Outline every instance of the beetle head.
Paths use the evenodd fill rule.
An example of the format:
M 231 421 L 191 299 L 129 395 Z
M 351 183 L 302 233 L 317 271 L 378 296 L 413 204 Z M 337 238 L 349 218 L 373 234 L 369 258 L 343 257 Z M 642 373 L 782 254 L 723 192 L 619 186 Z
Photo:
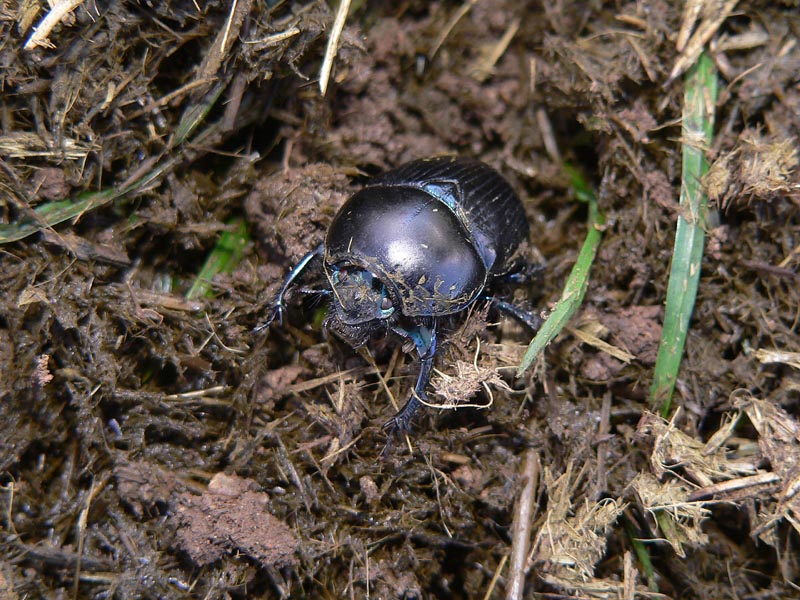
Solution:
M 387 325 L 395 315 L 395 304 L 383 281 L 370 271 L 354 265 L 338 264 L 326 267 L 326 271 L 333 293 L 333 304 L 324 325 L 337 333 L 355 347 L 363 345 L 374 331 Z

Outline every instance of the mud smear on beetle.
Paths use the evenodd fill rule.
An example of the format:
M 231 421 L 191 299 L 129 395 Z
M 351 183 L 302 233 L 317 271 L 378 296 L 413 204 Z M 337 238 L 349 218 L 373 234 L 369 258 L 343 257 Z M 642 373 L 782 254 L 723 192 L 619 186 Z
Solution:
M 741 3 L 713 37 L 713 57 L 722 79 L 711 168 L 704 182 L 719 217 L 710 227 L 698 297 L 675 401 L 681 409 L 669 424 L 650 414 L 647 404 L 679 206 L 681 78 L 668 85 L 682 14 L 674 2 L 530 3 L 490 0 L 466 4 L 409 1 L 390 8 L 355 2 L 346 22 L 326 97 L 316 82 L 334 16 L 327 3 L 249 2 L 189 2 L 81 4 L 49 31 L 49 45 L 23 49 L 35 31 L 43 35 L 44 6 L 2 5 L 3 102 L 0 111 L 0 503 L 0 597 L 310 597 L 449 598 L 500 597 L 522 567 L 528 596 L 544 594 L 590 597 L 792 597 L 798 577 L 798 498 L 800 353 L 800 202 L 797 141 L 800 130 L 800 21 L 794 1 Z M 478 157 L 503 172 L 522 199 L 532 226 L 528 262 L 546 261 L 541 280 L 498 292 L 544 311 L 557 299 L 585 234 L 585 210 L 573 198 L 560 161 L 575 165 L 593 182 L 608 221 L 583 308 L 527 378 L 512 377 L 529 334 L 477 304 L 465 321 L 449 321 L 431 402 L 491 405 L 488 409 L 429 410 L 417 421 L 410 450 L 403 440 L 386 452 L 381 425 L 408 398 L 417 363 L 392 336 L 377 336 L 359 353 L 320 329 L 328 299 L 311 293 L 324 279 L 312 269 L 291 294 L 285 324 L 254 335 L 285 272 L 321 239 L 336 210 L 368 177 L 405 161 L 446 152 Z M 187 298 L 202 265 L 223 234 L 237 231 L 242 218 L 250 228 L 239 263 Z M 512 522 L 533 463 L 537 465 L 528 563 L 511 567 Z M 642 561 L 638 541 L 643 540 L 652 571 Z M 23 222 L 40 231 L 21 239 Z M 63 222 L 41 228 L 57 211 Z

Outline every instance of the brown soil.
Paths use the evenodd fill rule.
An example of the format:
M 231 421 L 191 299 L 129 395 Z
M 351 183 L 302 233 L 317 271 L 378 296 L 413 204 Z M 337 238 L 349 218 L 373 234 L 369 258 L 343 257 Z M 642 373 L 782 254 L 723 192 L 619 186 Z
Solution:
M 711 28 L 710 53 L 721 75 L 711 171 L 704 182 L 714 207 L 695 310 L 669 424 L 654 415 L 647 399 L 658 343 L 680 195 L 682 75 L 671 73 L 684 57 L 675 48 L 685 16 L 673 2 L 355 2 L 346 20 L 327 93 L 321 96 L 318 78 L 335 11 L 323 2 L 83 2 L 60 19 L 38 47 L 24 48 L 49 11 L 44 2 L 0 2 L 0 234 L 31 221 L 35 232 L 0 249 L 0 597 L 451 598 L 512 597 L 513 580 L 524 575 L 524 597 L 796 598 L 800 578 L 798 464 L 800 453 L 800 191 L 797 144 L 800 127 L 800 15 L 796 1 L 740 2 L 731 16 Z M 285 324 L 255 334 L 286 271 L 321 239 L 338 206 L 371 175 L 409 160 L 444 153 L 474 156 L 500 169 L 522 198 L 532 229 L 527 260 L 544 266 L 542 277 L 516 294 L 545 311 L 557 300 L 586 233 L 586 210 L 574 198 L 562 162 L 576 166 L 594 186 L 607 223 L 583 307 L 531 374 L 513 379 L 528 334 L 479 306 L 451 331 L 437 365 L 433 399 L 492 407 L 426 411 L 409 441 L 389 445 L 381 427 L 412 387 L 417 361 L 392 337 L 374 340 L 360 354 L 320 329 L 325 299 L 295 291 Z M 251 234 L 235 270 L 215 277 L 209 294 L 189 299 L 186 294 L 222 233 L 233 231 L 243 218 Z M 43 226 L 44 207 L 131 185 L 126 193 L 88 204 L 78 217 L 52 227 Z M 697 29 L 713 22 L 725 3 L 709 1 Z M 519 509 L 530 499 L 530 538 L 520 532 Z M 530 550 L 518 564 L 508 555 L 529 541 Z

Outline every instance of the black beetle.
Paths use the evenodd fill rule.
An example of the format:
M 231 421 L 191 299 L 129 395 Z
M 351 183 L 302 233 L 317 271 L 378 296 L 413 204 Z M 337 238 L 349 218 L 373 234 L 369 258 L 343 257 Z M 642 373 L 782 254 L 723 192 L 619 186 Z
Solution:
M 440 318 L 463 312 L 482 296 L 535 330 L 542 319 L 506 302 L 483 294 L 492 281 L 514 272 L 514 255 L 522 241 L 527 239 L 529 227 L 522 204 L 506 180 L 497 171 L 477 160 L 453 157 L 439 157 L 412 161 L 376 178 L 345 202 L 333 219 L 323 244 L 309 252 L 288 274 L 272 306 L 271 316 L 259 329 L 267 328 L 277 315 L 282 320 L 285 295 L 289 287 L 314 258 L 321 256 L 333 300 L 324 324 L 355 348 L 362 346 L 376 330 L 390 330 L 413 343 L 422 362 L 416 384 L 407 403 L 383 428 L 391 433 L 408 430 L 412 416 L 425 399 L 437 346 L 437 323 Z

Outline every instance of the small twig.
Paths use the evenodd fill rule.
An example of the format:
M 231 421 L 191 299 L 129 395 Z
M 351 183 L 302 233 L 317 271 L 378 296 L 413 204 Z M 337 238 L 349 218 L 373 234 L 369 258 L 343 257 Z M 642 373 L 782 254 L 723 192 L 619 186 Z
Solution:
M 82 0 L 62 0 L 56 2 L 39 25 L 34 30 L 32 34 L 24 46 L 24 49 L 31 50 L 39 46 L 54 46 L 47 39 L 53 28 L 68 14 L 84 2 Z
M 207 396 L 221 394 L 227 391 L 228 387 L 220 385 L 208 388 L 164 396 L 164 400 L 167 401 L 186 400 L 198 398 L 203 398 Z
M 443 28 L 428 53 L 428 60 L 432 60 L 457 23 L 462 19 L 477 2 L 479 0 L 467 0 L 453 15 L 451 18 Z
M 381 385 L 388 397 L 392 406 L 395 411 L 399 411 L 399 406 L 387 382 L 388 377 L 385 377 L 381 372 L 374 358 L 366 347 L 363 346 L 358 349 L 358 353 L 367 361 L 378 378 Z
M 227 41 L 229 37 L 233 20 L 236 13 L 237 5 L 239 0 L 233 0 L 229 14 L 221 41 L 220 40 L 219 52 L 222 57 L 226 51 Z
M 562 164 L 562 159 L 555 137 L 549 116 L 543 107 L 538 107 L 535 112 L 538 127 L 542 136 L 545 148 L 551 160 L 557 164 Z
M 508 559 L 508 555 L 506 553 L 502 558 L 492 578 L 484 596 L 484 600 L 490 600 L 501 574 L 504 567 Z
M 631 46 L 638 57 L 645 73 L 650 81 L 654 83 L 657 81 L 658 77 L 657 71 L 653 66 L 649 55 L 635 38 L 631 36 L 626 36 L 625 39 Z
M 756 359 L 763 364 L 784 364 L 800 370 L 800 353 L 795 352 L 761 349 L 757 349 L 754 354 Z
M 200 87 L 212 81 L 212 79 L 205 80 L 203 79 L 192 81 L 169 93 L 156 100 L 153 100 L 144 107 L 143 112 L 150 112 L 171 102 L 175 99 L 187 93 L 193 89 Z
M 88 516 L 92 502 L 104 488 L 109 478 L 105 477 L 99 481 L 93 480 L 88 494 L 84 508 L 80 512 L 77 525 L 77 535 L 78 541 L 76 554 L 77 556 L 75 570 L 75 578 L 73 592 L 73 597 L 78 599 L 79 585 L 81 578 L 81 561 L 83 553 L 85 537 L 88 520 Z
M 224 113 L 222 124 L 222 130 L 227 133 L 234 131 L 238 114 L 244 94 L 247 88 L 247 77 L 243 72 L 239 72 L 233 79 L 232 85 L 230 87 Z
M 345 452 L 355 445 L 361 440 L 362 434 L 360 434 L 350 441 L 350 442 L 339 448 L 331 451 L 323 457 L 320 461 L 320 463 L 328 462 L 332 463 L 334 458 L 340 454 Z
M 454 537 L 447 524 L 446 511 L 442 504 L 441 496 L 439 486 L 439 475 L 446 480 L 446 475 L 441 471 L 434 468 L 430 456 L 425 455 L 425 461 L 427 466 L 430 471 L 436 497 L 436 500 L 440 517 L 440 522 L 446 534 L 450 538 Z
M 704 0 L 688 0 L 684 6 L 681 22 L 681 27 L 676 42 L 676 48 L 678 52 L 682 52 L 686 46 L 688 42 L 695 24 L 702 10 L 704 4 Z
M 604 395 L 598 429 L 597 436 L 600 441 L 597 448 L 597 470 L 594 485 L 593 499 L 599 500 L 606 489 L 607 483 L 607 476 L 606 465 L 608 460 L 609 446 L 607 439 L 611 429 L 610 420 L 612 400 L 612 394 L 609 392 Z
M 800 279 L 800 273 L 797 273 L 792 270 L 781 265 L 774 265 L 759 261 L 744 259 L 739 261 L 742 266 L 774 276 L 795 279 Z
M 399 406 L 390 389 L 387 382 L 388 377 L 386 377 L 382 374 L 370 352 L 364 347 L 359 348 L 359 354 L 369 362 L 380 382 L 384 390 L 388 396 L 395 412 L 399 411 Z M 410 453 L 413 453 L 413 447 L 410 436 L 406 433 L 404 437 L 407 447 Z M 412 389 L 412 393 L 416 396 L 416 392 Z
M 755 487 L 771 486 L 775 486 L 781 483 L 781 477 L 776 473 L 762 473 L 757 475 L 716 483 L 696 490 L 690 493 L 687 498 L 687 502 L 698 502 L 711 500 L 712 498 L 725 500 L 724 496 L 747 489 Z
M 256 40 L 246 40 L 244 44 L 258 44 L 267 47 L 274 46 L 299 34 L 301 30 L 296 27 L 292 27 L 285 31 L 269 35 L 263 38 Z
M 530 543 L 535 503 L 535 494 L 538 482 L 540 463 L 537 449 L 530 448 L 526 451 L 524 471 L 523 475 L 525 484 L 515 506 L 512 527 L 511 562 L 506 590 L 506 600 L 518 600 L 523 598 L 526 569 L 526 561 Z
M 280 391 L 283 396 L 308 391 L 339 379 L 346 380 L 359 378 L 365 375 L 371 371 L 371 367 L 358 367 L 350 370 L 330 374 L 322 377 L 288 386 Z
M 344 27 L 351 0 L 341 0 L 333 25 L 326 50 L 321 70 L 319 84 L 322 97 L 326 94 L 327 88 L 331 73 L 334 60 L 338 50 L 339 40 Z
M 627 364 L 634 360 L 636 356 L 623 349 L 606 342 L 590 332 L 582 329 L 566 326 L 566 329 L 582 342 Z
M 217 34 L 213 43 L 209 46 L 208 51 L 195 75 L 194 79 L 198 81 L 211 82 L 229 78 L 220 76 L 220 70 L 227 53 L 232 45 L 231 41 L 237 39 L 247 16 L 250 12 L 253 0 L 234 0 L 224 27 Z
M 482 83 L 488 78 L 492 70 L 507 49 L 511 41 L 518 31 L 520 24 L 520 19 L 515 19 L 508 27 L 499 41 L 478 62 L 475 68 L 473 77 L 479 82 Z
M 667 80 L 666 85 L 670 83 L 685 72 L 688 68 L 697 62 L 704 48 L 718 30 L 721 25 L 730 15 L 738 2 L 738 0 L 727 0 L 714 14 L 712 19 L 704 19 L 687 43 L 681 54 L 677 60 Z
M 636 576 L 637 572 L 633 563 L 633 555 L 630 551 L 626 551 L 623 556 L 623 596 L 624 600 L 634 600 L 636 595 Z

